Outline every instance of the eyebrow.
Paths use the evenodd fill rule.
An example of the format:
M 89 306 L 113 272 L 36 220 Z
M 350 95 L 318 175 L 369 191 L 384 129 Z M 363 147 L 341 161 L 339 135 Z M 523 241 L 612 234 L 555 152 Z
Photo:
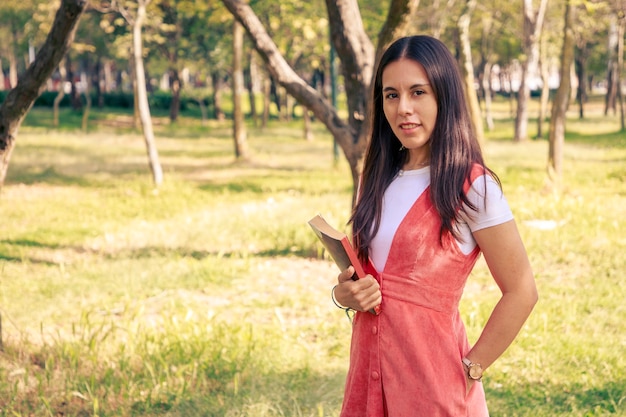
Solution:
M 410 87 L 410 89 L 418 88 L 421 87 L 430 86 L 430 84 L 428 83 L 423 83 L 421 84 L 415 84 Z M 388 86 L 389 87 L 384 87 L 382 91 L 387 91 L 396 90 L 396 88 Z

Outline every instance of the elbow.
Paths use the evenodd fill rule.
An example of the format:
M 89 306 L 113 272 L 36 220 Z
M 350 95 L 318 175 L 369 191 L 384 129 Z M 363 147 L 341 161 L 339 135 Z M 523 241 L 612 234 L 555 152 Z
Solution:
M 538 302 L 539 298 L 538 292 L 535 287 L 535 291 L 534 291 L 529 299 L 529 304 L 530 310 L 533 310 L 535 306 Z
M 523 292 L 518 293 L 515 295 L 518 312 L 526 317 L 529 317 L 534 309 L 538 301 L 538 293 L 536 289 L 530 289 Z
M 527 297 L 526 297 L 529 310 L 530 311 L 532 311 L 537 303 L 539 299 L 539 296 L 537 288 L 535 284 L 534 278 L 533 277 L 532 283 L 527 291 Z
M 530 314 L 538 302 L 539 298 L 538 290 L 535 281 L 534 277 L 532 273 L 520 280 L 520 286 L 515 292 L 519 308 L 524 311 L 528 314 Z

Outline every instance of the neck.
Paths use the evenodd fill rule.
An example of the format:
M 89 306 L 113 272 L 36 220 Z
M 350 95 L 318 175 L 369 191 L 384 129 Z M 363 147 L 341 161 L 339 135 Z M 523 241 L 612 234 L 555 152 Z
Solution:
M 425 160 L 427 161 L 419 162 L 411 162 L 404 164 L 403 168 L 402 169 L 406 171 L 418 169 L 429 165 L 430 164 L 430 160 Z

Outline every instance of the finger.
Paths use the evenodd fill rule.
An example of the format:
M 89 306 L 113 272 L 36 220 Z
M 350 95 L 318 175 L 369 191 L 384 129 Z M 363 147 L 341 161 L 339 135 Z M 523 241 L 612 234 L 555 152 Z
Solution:
M 368 310 L 380 304 L 382 300 L 382 296 L 378 282 L 373 277 L 369 276 L 354 283 L 354 297 L 362 310 Z
M 380 292 L 381 291 L 376 291 L 368 296 L 363 302 L 364 310 L 369 310 L 381 304 L 382 300 L 382 296 Z
M 338 277 L 338 282 L 340 283 L 352 280 L 352 276 L 354 275 L 355 271 L 353 266 L 349 266 L 346 270 L 342 271 Z
M 367 276 L 357 281 L 357 285 L 361 290 L 366 291 L 370 294 L 379 290 L 380 286 L 377 280 L 372 276 L 368 274 Z

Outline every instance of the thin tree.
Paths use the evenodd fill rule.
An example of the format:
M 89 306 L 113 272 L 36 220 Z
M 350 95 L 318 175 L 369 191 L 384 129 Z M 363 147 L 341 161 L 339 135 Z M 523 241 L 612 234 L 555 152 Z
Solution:
M 245 159 L 248 157 L 247 136 L 245 125 L 245 120 L 243 110 L 243 95 L 245 91 L 243 68 L 242 64 L 243 58 L 244 29 L 238 21 L 233 22 L 233 81 L 232 85 L 233 93 L 233 129 L 235 152 L 236 159 Z
M 136 16 L 131 15 L 127 8 L 118 5 L 117 8 L 124 18 L 132 27 L 132 55 L 134 67 L 134 74 L 136 85 L 136 103 L 142 128 L 148 159 L 149 165 L 152 175 L 154 186 L 159 187 L 163 181 L 163 173 L 156 145 L 148 100 L 143 55 L 142 27 L 146 17 L 146 9 L 152 0 L 137 0 L 137 7 Z
M 471 15 L 476 5 L 476 0 L 466 0 L 459 18 L 457 22 L 457 41 L 459 46 L 461 70 L 465 86 L 465 94 L 467 99 L 473 126 L 477 136 L 478 141 L 482 143 L 484 140 L 484 132 L 481 111 L 475 87 L 474 69 L 472 60 L 471 45 L 469 30 Z
M 166 59 L 168 67 L 167 73 L 169 86 L 171 91 L 170 114 L 170 121 L 175 122 L 178 118 L 181 105 L 181 94 L 183 87 L 183 80 L 181 77 L 181 69 L 184 64 L 180 64 L 180 59 L 189 48 L 184 47 L 182 41 L 185 38 L 183 32 L 187 23 L 185 13 L 191 6 L 180 0 L 172 1 L 162 1 L 156 0 L 155 5 L 160 11 L 162 21 L 158 28 L 158 32 L 162 41 L 156 43 L 156 49 L 161 57 Z
M 244 72 L 244 76 L 246 87 L 248 91 L 250 110 L 253 126 L 257 127 L 258 123 L 258 119 L 255 90 L 255 86 L 258 84 L 259 78 L 257 65 L 256 60 L 256 52 L 252 48 L 248 55 L 248 70 Z
M 618 76 L 620 69 L 618 65 L 618 56 L 617 56 L 619 41 L 619 27 L 617 15 L 611 17 L 607 37 L 608 45 L 607 74 L 606 78 L 607 82 L 607 91 L 605 97 L 605 103 L 604 114 L 608 115 L 611 109 L 615 115 L 616 111 L 617 93 L 618 81 Z
M 91 75 L 88 75 L 84 83 L 84 89 L 83 94 L 85 98 L 85 104 L 83 108 L 83 113 L 81 126 L 84 133 L 88 132 L 88 124 L 90 112 L 92 107 L 91 90 L 92 79 Z M 92 74 L 92 70 L 89 59 L 85 59 L 86 70 L 88 74 Z
M 617 64 L 617 96 L 620 106 L 620 119 L 621 131 L 626 131 L 626 118 L 621 74 L 624 67 L 624 37 L 626 30 L 626 15 L 625 11 L 621 11 L 621 13 L 618 12 L 618 27 Z
M 493 14 L 483 15 L 482 22 L 482 31 L 480 47 L 480 61 L 478 69 L 478 73 L 482 75 L 480 83 L 484 100 L 484 120 L 489 131 L 494 130 L 494 123 L 492 111 L 492 97 L 493 93 L 491 84 L 493 61 L 492 63 L 493 47 L 493 36 L 492 29 L 494 25 L 494 18 Z
M 5 80 L 4 71 L 0 70 L 0 91 L 4 91 L 5 89 Z M 2 68 L 2 57 L 0 54 L 0 68 Z
M 576 10 L 572 3 L 577 0 L 567 0 L 566 5 L 564 19 L 564 37 L 561 55 L 560 76 L 560 84 L 558 88 L 553 102 L 550 125 L 549 138 L 548 173 L 550 179 L 553 185 L 559 186 L 562 173 L 562 163 L 563 159 L 566 117 L 566 112 L 568 108 L 571 94 L 571 68 L 574 61 L 574 51 L 575 43 L 573 23 Z
M 67 77 L 67 73 L 65 65 L 65 59 L 62 59 L 58 67 L 59 75 L 59 86 L 57 95 L 53 101 L 53 126 L 58 128 L 59 122 L 59 110 L 60 104 L 65 95 L 65 84 Z
M 5 100 L 0 107 L 0 187 L 4 185 L 11 155 L 14 148 L 19 128 L 36 99 L 46 87 L 46 82 L 49 78 L 69 49 L 74 37 L 78 22 L 88 4 L 87 0 L 62 0 L 49 33 L 44 44 L 36 55 L 35 59 L 24 73 L 20 76 L 14 89 L 9 92 Z
M 517 108 L 515 127 L 514 141 L 522 141 L 527 139 L 528 121 L 528 110 L 530 98 L 530 77 L 537 75 L 538 66 L 540 55 L 540 41 L 544 18 L 547 6 L 548 0 L 541 0 L 537 12 L 533 11 L 533 0 L 523 0 L 523 34 L 522 45 L 525 58 L 522 62 L 522 73 L 521 82 L 518 93 Z
M 537 120 L 537 132 L 536 139 L 544 139 L 544 130 L 543 128 L 545 119 L 548 112 L 548 108 L 550 92 L 549 77 L 550 77 L 549 68 L 547 61 L 547 54 L 546 50 L 547 46 L 546 36 L 542 35 L 539 67 L 542 85 Z

